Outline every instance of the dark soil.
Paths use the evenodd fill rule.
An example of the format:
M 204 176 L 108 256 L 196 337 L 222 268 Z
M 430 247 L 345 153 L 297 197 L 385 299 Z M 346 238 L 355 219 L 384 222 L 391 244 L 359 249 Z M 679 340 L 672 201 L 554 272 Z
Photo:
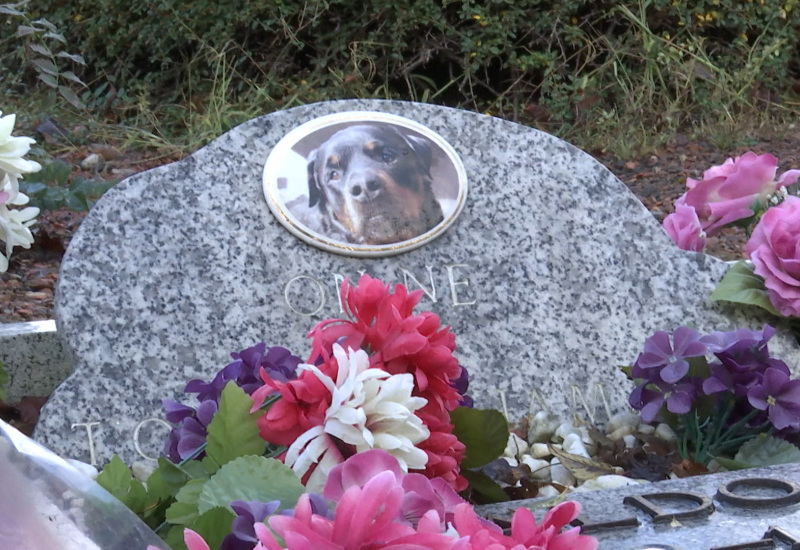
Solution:
M 685 190 L 686 176 L 699 178 L 707 167 L 723 163 L 728 157 L 740 155 L 749 150 L 759 153 L 771 153 L 779 159 L 779 173 L 787 169 L 800 167 L 800 135 L 794 132 L 785 132 L 778 136 L 761 137 L 733 150 L 721 150 L 704 141 L 691 140 L 682 135 L 676 135 L 668 143 L 649 154 L 630 160 L 622 160 L 608 153 L 596 152 L 591 153 L 620 178 L 654 215 L 659 220 L 672 211 L 674 202 Z M 34 228 L 35 242 L 30 250 L 14 249 L 8 272 L 0 274 L 0 322 L 19 322 L 53 319 L 53 300 L 60 262 L 65 249 L 86 213 L 63 210 L 42 212 Z M 127 151 L 120 152 L 110 147 L 97 145 L 89 147 L 98 152 L 112 151 L 103 171 L 91 174 L 80 170 L 79 165 L 89 152 L 89 148 L 82 147 L 57 156 L 75 167 L 74 174 L 86 178 L 119 179 L 120 175 L 133 173 L 176 160 L 178 158 L 160 158 L 154 153 Z M 742 257 L 745 238 L 742 230 L 732 229 L 709 241 L 707 252 L 726 260 L 734 260 Z M 39 142 L 42 136 L 35 136 Z

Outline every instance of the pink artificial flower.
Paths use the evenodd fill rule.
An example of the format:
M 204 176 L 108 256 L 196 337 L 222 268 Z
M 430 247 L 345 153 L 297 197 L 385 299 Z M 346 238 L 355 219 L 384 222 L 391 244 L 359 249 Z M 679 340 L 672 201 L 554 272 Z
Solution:
M 322 494 L 327 499 L 338 502 L 350 487 L 364 487 L 368 481 L 381 472 L 393 472 L 398 486 L 402 487 L 404 495 L 400 511 L 397 519 L 416 527 L 423 516 L 431 510 L 436 511 L 439 518 L 445 523 L 453 521 L 455 507 L 466 502 L 441 478 L 429 479 L 423 475 L 414 473 L 404 474 L 396 458 L 383 450 L 376 449 L 358 453 L 333 468 L 330 472 Z
M 362 487 L 352 486 L 346 490 L 337 506 L 333 521 L 313 513 L 308 494 L 302 495 L 295 509 L 294 517 L 273 516 L 268 519 L 269 527 L 284 541 L 285 546 L 280 545 L 269 528 L 259 523 L 255 524 L 256 535 L 260 541 L 255 550 L 278 550 L 284 548 L 295 550 L 419 549 L 450 550 L 455 539 L 445 534 L 417 531 L 407 524 L 395 521 L 402 503 L 403 489 L 397 485 L 397 480 L 393 472 L 385 471 L 373 477 Z
M 312 348 L 309 362 L 314 363 L 319 356 L 327 363 L 332 353 L 333 343 L 339 343 L 343 348 L 366 349 L 370 351 L 370 367 L 384 370 L 392 374 L 412 373 L 416 387 L 412 395 L 427 399 L 426 405 L 415 413 L 424 421 L 432 436 L 417 446 L 430 456 L 424 472 L 427 477 L 443 477 L 457 490 L 463 490 L 468 483 L 458 472 L 466 448 L 452 434 L 448 413 L 458 407 L 461 396 L 451 383 L 461 376 L 461 369 L 454 355 L 455 339 L 448 327 L 442 327 L 438 316 L 429 311 L 414 315 L 413 310 L 422 296 L 421 290 L 409 293 L 404 285 L 395 285 L 393 293 L 389 291 L 389 286 L 365 274 L 353 288 L 347 279 L 342 284 L 342 300 L 349 319 L 331 319 L 320 322 L 311 330 Z
M 746 252 L 753 264 L 755 273 L 764 278 L 770 301 L 780 315 L 800 317 L 800 197 L 790 196 L 780 205 L 769 208 L 756 226 L 746 245 Z
M 694 208 L 683 204 L 676 204 L 675 212 L 668 215 L 663 222 L 663 227 L 680 249 L 689 251 L 702 252 L 706 244 L 706 234 L 703 230 L 701 223 Z
M 702 180 L 687 179 L 688 192 L 678 200 L 675 205 L 684 204 L 694 208 L 707 235 L 713 235 L 724 226 L 752 216 L 758 211 L 767 207 L 766 198 L 781 188 L 795 183 L 800 175 L 800 170 L 789 170 L 776 180 L 777 159 L 771 154 L 757 155 L 751 151 L 740 157 L 730 158 L 722 165 L 713 167 L 705 171 Z

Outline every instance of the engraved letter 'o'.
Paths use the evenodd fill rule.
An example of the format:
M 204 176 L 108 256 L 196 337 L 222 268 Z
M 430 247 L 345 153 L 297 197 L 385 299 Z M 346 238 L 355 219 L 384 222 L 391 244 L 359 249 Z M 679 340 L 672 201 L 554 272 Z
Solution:
M 322 310 L 325 304 L 326 295 L 324 287 L 322 283 L 316 279 L 312 277 L 304 275 L 300 275 L 291 279 L 286 283 L 284 291 L 284 296 L 287 306 L 294 312 L 303 316 L 313 316 Z M 318 304 L 316 308 L 310 311 L 302 311 L 295 308 L 290 300 L 290 286 L 294 283 L 299 281 L 305 279 L 312 282 L 311 289 L 316 288 L 316 292 L 318 296 Z M 314 291 L 309 289 L 309 285 L 305 285 L 307 288 L 300 292 L 307 296 L 309 293 Z
M 757 508 L 771 506 L 786 506 L 800 502 L 800 485 L 787 480 L 771 478 L 744 478 L 720 485 L 716 496 L 719 501 L 744 507 Z M 733 492 L 737 487 L 771 488 L 786 491 L 786 494 L 773 497 L 753 497 L 738 495 Z
M 150 460 L 157 460 L 159 456 L 150 456 L 144 453 L 139 442 L 140 432 L 142 428 L 146 423 L 155 422 L 162 424 L 170 430 L 174 427 L 164 420 L 159 418 L 148 418 L 138 423 L 134 429 L 133 440 L 135 450 L 144 458 Z

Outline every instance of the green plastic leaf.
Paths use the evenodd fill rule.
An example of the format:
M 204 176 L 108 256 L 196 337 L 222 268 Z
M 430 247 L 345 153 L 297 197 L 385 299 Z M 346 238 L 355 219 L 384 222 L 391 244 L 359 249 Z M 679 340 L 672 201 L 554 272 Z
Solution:
M 507 444 L 509 436 L 508 424 L 504 416 L 499 411 L 492 409 L 483 410 L 464 407 L 460 407 L 451 412 L 451 421 L 454 425 L 453 433 L 466 447 L 466 453 L 461 465 L 462 468 L 476 468 L 484 465 L 501 456 Z
M 114 455 L 110 461 L 96 479 L 97 483 L 136 513 L 142 512 L 148 502 L 148 497 L 147 492 L 142 483 L 133 478 L 131 471 L 118 455 Z
M 176 495 L 176 502 L 169 507 L 166 512 L 166 520 L 170 523 L 182 525 L 189 525 L 199 516 L 198 507 L 198 501 L 201 493 L 207 480 L 191 480 L 185 486 L 180 489 Z
M 158 462 L 158 466 L 149 477 L 147 481 L 147 487 L 149 492 L 153 497 L 162 498 L 175 497 L 179 491 L 191 478 L 188 473 L 183 470 L 177 465 L 163 457 L 159 457 Z
M 754 467 L 752 464 L 745 463 L 737 460 L 723 457 L 715 456 L 711 457 L 721 465 L 728 470 L 733 471 L 751 468 Z
M 510 500 L 510 498 L 497 483 L 484 473 L 478 471 L 462 469 L 461 474 L 468 480 L 470 489 L 480 495 L 482 503 L 488 503 L 505 502 Z
M 709 298 L 713 301 L 725 301 L 761 307 L 774 315 L 779 315 L 771 303 L 762 278 L 756 275 L 748 264 L 744 261 L 739 261 L 728 270 Z
M 280 509 L 289 509 L 295 506 L 304 489 L 299 479 L 292 470 L 276 459 L 270 459 L 259 456 L 243 456 L 225 464 L 217 473 L 206 482 L 198 501 L 198 509 L 201 514 L 215 507 L 226 506 L 236 500 L 257 500 L 263 502 L 280 500 Z
M 229 381 L 222 392 L 218 410 L 207 428 L 208 432 L 206 454 L 221 466 L 241 456 L 254 455 L 263 455 L 267 444 L 259 435 L 257 421 L 265 412 L 260 410 L 255 413 L 250 413 L 253 403 L 251 398 L 233 381 Z
M 224 507 L 216 507 L 200 515 L 189 527 L 203 537 L 208 544 L 210 548 L 220 548 L 222 541 L 231 531 L 232 523 L 236 516 L 232 511 Z
M 777 438 L 773 436 L 762 434 L 748 441 L 741 446 L 734 459 L 739 462 L 750 465 L 752 467 L 762 467 L 774 465 L 794 463 L 800 462 L 800 449 L 796 446 L 785 440 Z

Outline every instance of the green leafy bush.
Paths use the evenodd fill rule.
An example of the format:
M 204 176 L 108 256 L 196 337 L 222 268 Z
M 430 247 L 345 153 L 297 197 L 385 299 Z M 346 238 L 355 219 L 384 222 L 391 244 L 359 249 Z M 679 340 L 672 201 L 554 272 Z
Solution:
M 779 101 L 791 68 L 796 65 L 800 23 L 794 0 L 494 0 L 488 1 L 416 0 L 348 2 L 344 0 L 202 1 L 159 0 L 147 3 L 121 3 L 115 0 L 34 0 L 27 5 L 33 17 L 46 13 L 87 60 L 87 81 L 110 82 L 116 97 L 149 98 L 138 109 L 148 111 L 152 102 L 181 104 L 189 114 L 211 111 L 209 92 L 223 90 L 226 102 L 253 104 L 261 112 L 319 100 L 353 97 L 374 97 L 429 101 L 481 111 L 565 133 L 573 126 L 587 123 L 600 127 L 626 115 L 652 131 L 721 116 L 733 117 L 736 112 Z M 86 91 L 84 101 L 90 103 L 93 97 Z M 241 113 L 232 124 L 251 113 Z

